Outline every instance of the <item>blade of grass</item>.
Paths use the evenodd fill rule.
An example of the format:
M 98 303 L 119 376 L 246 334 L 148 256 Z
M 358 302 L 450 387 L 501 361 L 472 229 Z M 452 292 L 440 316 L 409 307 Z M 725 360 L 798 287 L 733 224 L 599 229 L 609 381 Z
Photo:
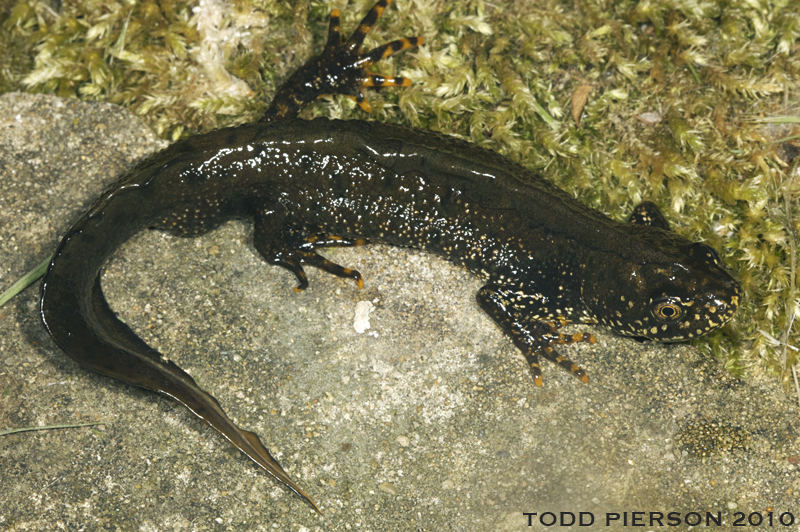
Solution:
M 0 431 L 0 436 L 16 433 L 28 431 L 50 430 L 55 429 L 61 429 L 72 428 L 110 424 L 109 422 L 92 422 L 94 423 L 72 424 L 60 424 L 43 426 L 29 427 L 24 427 L 13 429 L 8 429 Z
M 696 70 L 692 64 L 691 63 L 687 63 L 687 65 L 698 85 L 702 85 L 702 82 Z
M 18 280 L 9 288 L 0 295 L 0 306 L 2 306 L 12 298 L 43 276 L 50 262 L 52 257 L 49 257 L 35 268 Z
M 787 116 L 779 116 L 760 118 L 756 118 L 752 121 L 760 123 L 774 123 L 778 124 L 791 123 L 800 123 L 800 116 L 785 115 Z
M 787 142 L 795 139 L 800 138 L 800 135 L 796 135 L 788 137 L 769 142 L 768 144 L 777 144 Z

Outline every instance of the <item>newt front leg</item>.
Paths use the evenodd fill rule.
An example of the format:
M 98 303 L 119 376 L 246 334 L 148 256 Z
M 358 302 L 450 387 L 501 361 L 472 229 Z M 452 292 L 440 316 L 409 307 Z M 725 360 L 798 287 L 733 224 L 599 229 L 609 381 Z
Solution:
M 328 40 L 322 53 L 308 61 L 291 76 L 276 93 L 270 106 L 259 122 L 268 122 L 273 120 L 294 118 L 305 105 L 326 94 L 343 94 L 354 98 L 364 111 L 370 112 L 371 108 L 365 98 L 361 89 L 367 87 L 397 86 L 406 87 L 411 85 L 411 80 L 401 77 L 383 77 L 371 73 L 366 69 L 376 62 L 400 51 L 424 44 L 423 37 L 404 38 L 396 40 L 365 53 L 359 52 L 364 39 L 392 0 L 380 0 L 364 18 L 347 41 L 343 43 L 340 31 L 340 14 L 338 9 L 331 12 Z
M 557 332 L 567 322 L 562 318 L 540 319 L 536 294 L 521 295 L 516 287 L 504 287 L 494 284 L 485 285 L 479 292 L 477 298 L 480 305 L 502 328 L 524 355 L 526 359 L 537 386 L 543 386 L 542 373 L 538 358 L 541 355 L 569 371 L 584 383 L 588 383 L 588 377 L 585 371 L 557 351 L 553 346 L 581 342 L 595 343 L 595 337 L 588 333 L 579 333 L 569 336 Z

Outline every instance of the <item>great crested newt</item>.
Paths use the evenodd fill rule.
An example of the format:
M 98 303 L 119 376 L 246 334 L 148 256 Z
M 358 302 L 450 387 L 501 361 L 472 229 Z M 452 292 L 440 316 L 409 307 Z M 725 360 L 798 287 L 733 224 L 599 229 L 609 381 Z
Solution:
M 567 322 L 599 323 L 622 335 L 670 343 L 698 337 L 724 326 L 738 309 L 741 286 L 710 246 L 692 242 L 672 232 L 654 203 L 639 205 L 625 224 L 586 207 L 532 171 L 493 152 L 435 131 L 358 120 L 298 119 L 299 110 L 322 94 L 350 94 L 365 110 L 369 107 L 360 89 L 368 86 L 410 86 L 408 78 L 383 78 L 367 71 L 369 65 L 394 53 L 424 43 L 422 38 L 403 38 L 361 54 L 363 40 L 391 0 L 379 0 L 347 41 L 340 36 L 339 11 L 332 11 L 326 48 L 285 81 L 259 122 L 200 135 L 175 143 L 136 166 L 103 192 L 60 241 L 43 281 L 40 311 L 45 326 L 56 344 L 82 367 L 176 399 L 281 482 L 320 511 L 263 446 L 257 435 L 236 426 L 217 402 L 183 370 L 149 346 L 113 314 L 102 293 L 99 271 L 111 254 L 134 234 L 149 226 L 183 237 L 202 235 L 234 217 L 254 220 L 254 247 L 266 261 L 286 268 L 298 278 L 297 291 L 308 287 L 304 264 L 364 284 L 358 271 L 335 264 L 316 253 L 318 247 L 380 243 L 426 250 L 463 266 L 485 282 L 477 294 L 478 304 L 496 321 L 526 358 L 536 385 L 542 384 L 539 356 L 553 361 L 587 383 L 587 374 L 555 349 L 558 344 L 595 341 L 591 333 L 566 335 L 558 331 Z

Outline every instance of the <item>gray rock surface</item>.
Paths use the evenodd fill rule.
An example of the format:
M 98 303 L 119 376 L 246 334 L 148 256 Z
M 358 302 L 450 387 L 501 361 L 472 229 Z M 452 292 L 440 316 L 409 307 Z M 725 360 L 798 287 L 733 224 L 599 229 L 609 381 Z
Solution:
M 545 364 L 545 387 L 536 389 L 519 353 L 475 303 L 478 280 L 435 257 L 408 250 L 376 246 L 328 251 L 329 258 L 363 272 L 367 288 L 312 270 L 309 291 L 297 294 L 291 274 L 263 263 L 250 244 L 250 225 L 234 222 L 198 239 L 182 239 L 147 230 L 130 241 L 108 262 L 103 287 L 113 308 L 148 342 L 192 374 L 241 426 L 258 433 L 286 469 L 326 512 L 323 519 L 180 406 L 154 394 L 84 371 L 51 342 L 37 316 L 38 285 L 0 309 L 0 429 L 104 421 L 98 426 L 0 435 L 0 530 L 89 530 L 484 531 L 545 530 L 536 516 L 531 527 L 524 512 L 593 512 L 596 529 L 622 530 L 622 520 L 605 525 L 607 512 L 645 512 L 640 530 L 652 530 L 649 512 L 719 513 L 729 528 L 738 512 L 773 512 L 775 524 L 781 512 L 792 511 L 800 525 L 797 408 L 774 383 L 763 386 L 738 381 L 688 345 L 645 345 L 590 327 L 598 344 L 569 346 L 564 351 L 588 371 L 591 381 L 585 386 L 555 365 Z M 62 234 L 94 196 L 135 161 L 163 145 L 137 119 L 119 107 L 9 93 L 0 98 L 0 281 L 3 289 L 48 256 Z M 368 312 L 369 330 L 356 332 L 356 308 Z

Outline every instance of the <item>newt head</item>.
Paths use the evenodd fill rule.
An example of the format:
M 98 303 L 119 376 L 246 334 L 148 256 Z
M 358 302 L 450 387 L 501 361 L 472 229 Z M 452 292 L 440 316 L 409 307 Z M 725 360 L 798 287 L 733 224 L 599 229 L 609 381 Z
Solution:
M 648 233 L 669 235 L 655 253 L 648 253 L 646 258 L 637 261 L 621 260 L 613 255 L 601 264 L 588 265 L 582 286 L 582 299 L 592 319 L 621 335 L 639 337 L 662 342 L 676 342 L 704 336 L 724 326 L 738 310 L 742 290 L 737 276 L 723 264 L 715 250 L 704 243 L 692 243 L 675 234 L 650 227 Z

